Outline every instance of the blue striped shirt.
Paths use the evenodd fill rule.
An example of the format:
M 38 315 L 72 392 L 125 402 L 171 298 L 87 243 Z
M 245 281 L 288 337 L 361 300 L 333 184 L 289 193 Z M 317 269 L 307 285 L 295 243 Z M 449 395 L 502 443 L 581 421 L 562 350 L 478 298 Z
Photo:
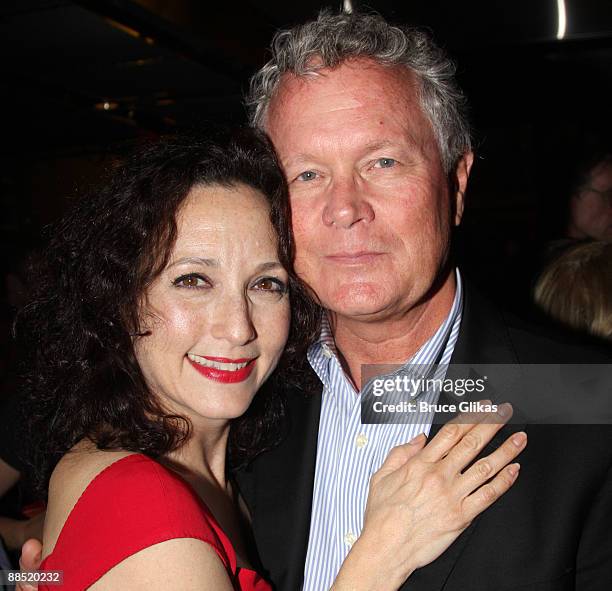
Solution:
M 434 415 L 424 415 L 407 424 L 361 424 L 361 393 L 357 392 L 345 374 L 336 355 L 335 345 L 328 321 L 325 317 L 319 340 L 308 351 L 308 360 L 323 384 L 323 390 L 315 471 L 312 510 L 303 591 L 323 591 L 330 588 L 350 548 L 361 533 L 370 477 L 382 464 L 391 449 L 412 439 L 423 432 L 428 435 Z M 438 364 L 434 377 L 443 379 L 455 345 L 460 327 L 463 296 L 460 273 L 456 270 L 457 287 L 452 307 L 447 317 L 435 333 L 395 375 L 410 371 L 408 366 Z M 433 403 L 437 402 L 439 391 L 425 391 L 419 399 Z

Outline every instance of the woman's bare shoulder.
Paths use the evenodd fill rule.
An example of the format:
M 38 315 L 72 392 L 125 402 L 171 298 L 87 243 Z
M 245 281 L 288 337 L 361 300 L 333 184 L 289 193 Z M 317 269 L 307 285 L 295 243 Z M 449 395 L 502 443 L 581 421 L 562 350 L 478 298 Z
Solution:
M 58 537 L 70 513 L 85 490 L 96 476 L 118 460 L 133 454 L 134 452 L 98 450 L 91 442 L 83 441 L 74 446 L 69 452 L 62 457 L 52 473 L 49 485 L 48 503 L 43 536 L 43 558 L 52 552 Z
M 168 540 L 146 548 L 130 556 L 112 568 L 90 587 L 90 591 L 113 591 L 120 588 L 135 591 L 164 591 L 168 589 L 180 589 L 184 591 L 199 591 L 203 589 L 209 589 L 217 591 L 230 591 L 234 589 L 227 571 L 218 555 L 212 547 L 200 540 L 184 538 Z
M 109 570 L 89 588 L 96 591 L 103 591 L 126 588 L 136 591 L 159 591 L 175 587 L 195 591 L 206 588 L 222 591 L 232 591 L 233 587 L 226 568 L 218 553 L 211 544 L 200 539 L 188 538 L 171 539 L 156 543 L 128 556 Z M 49 504 L 45 525 L 43 548 L 43 559 L 52 552 L 67 518 L 82 494 L 96 477 L 104 470 L 119 460 L 134 454 L 126 451 L 103 451 L 86 442 L 78 445 L 62 458 L 52 474 L 49 491 Z

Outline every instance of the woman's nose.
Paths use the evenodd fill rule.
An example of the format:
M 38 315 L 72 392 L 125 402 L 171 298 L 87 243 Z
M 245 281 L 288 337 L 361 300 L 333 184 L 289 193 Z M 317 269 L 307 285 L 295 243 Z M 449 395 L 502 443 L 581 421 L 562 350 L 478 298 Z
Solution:
M 238 346 L 246 344 L 254 340 L 257 336 L 251 313 L 251 305 L 246 295 L 242 294 L 243 295 L 226 298 L 223 303 L 216 308 L 212 332 L 212 336 L 218 339 L 226 340 L 232 344 Z

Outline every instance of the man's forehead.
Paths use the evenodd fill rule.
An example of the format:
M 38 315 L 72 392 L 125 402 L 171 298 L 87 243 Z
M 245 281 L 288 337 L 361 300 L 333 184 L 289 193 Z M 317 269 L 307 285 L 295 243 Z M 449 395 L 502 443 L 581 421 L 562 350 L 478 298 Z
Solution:
M 417 100 L 419 83 L 414 72 L 405 67 L 396 65 L 388 66 L 379 64 L 371 60 L 361 59 L 346 61 L 333 68 L 322 68 L 299 75 L 292 72 L 285 73 L 281 76 L 277 90 L 271 101 L 271 107 L 276 108 L 282 107 L 289 98 L 304 95 L 328 93 L 343 97 L 347 107 L 370 95 L 379 99 L 382 93 L 410 101 Z
M 314 153 L 339 149 L 349 149 L 363 155 L 396 144 L 420 145 L 432 139 L 429 121 L 423 112 L 415 86 L 415 76 L 402 67 L 387 67 L 364 60 L 351 62 L 332 69 L 324 69 L 307 76 L 285 74 L 270 106 L 266 128 L 280 155 L 284 165 L 301 163 L 313 159 Z
M 274 95 L 270 101 L 265 129 L 272 136 L 280 134 L 298 124 L 303 125 L 310 117 L 317 126 L 336 120 L 336 116 L 352 118 L 366 115 L 369 119 L 375 111 L 389 115 L 395 114 L 419 118 L 423 115 L 417 89 L 416 77 L 405 68 L 397 66 L 388 67 L 363 60 L 348 62 L 335 68 L 326 68 L 307 75 L 284 74 Z

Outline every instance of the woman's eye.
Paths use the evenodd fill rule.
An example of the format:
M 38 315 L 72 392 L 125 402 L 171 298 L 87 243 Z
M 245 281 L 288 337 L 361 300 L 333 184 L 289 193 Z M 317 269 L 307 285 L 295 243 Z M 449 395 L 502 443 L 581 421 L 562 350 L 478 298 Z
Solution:
M 381 158 L 376 161 L 375 166 L 375 167 L 382 168 L 388 168 L 392 167 L 396 164 L 396 160 L 391 158 Z
M 184 288 L 200 288 L 209 287 L 209 282 L 205 278 L 200 275 L 196 274 L 188 274 L 179 277 L 173 281 L 173 285 L 177 287 Z
M 284 294 L 287 289 L 286 284 L 280 280 L 276 278 L 268 277 L 260 279 L 253 285 L 254 289 L 258 291 L 265 292 L 280 294 Z
M 315 179 L 317 175 L 314 171 L 306 171 L 298 175 L 297 179 L 303 181 L 310 181 Z

